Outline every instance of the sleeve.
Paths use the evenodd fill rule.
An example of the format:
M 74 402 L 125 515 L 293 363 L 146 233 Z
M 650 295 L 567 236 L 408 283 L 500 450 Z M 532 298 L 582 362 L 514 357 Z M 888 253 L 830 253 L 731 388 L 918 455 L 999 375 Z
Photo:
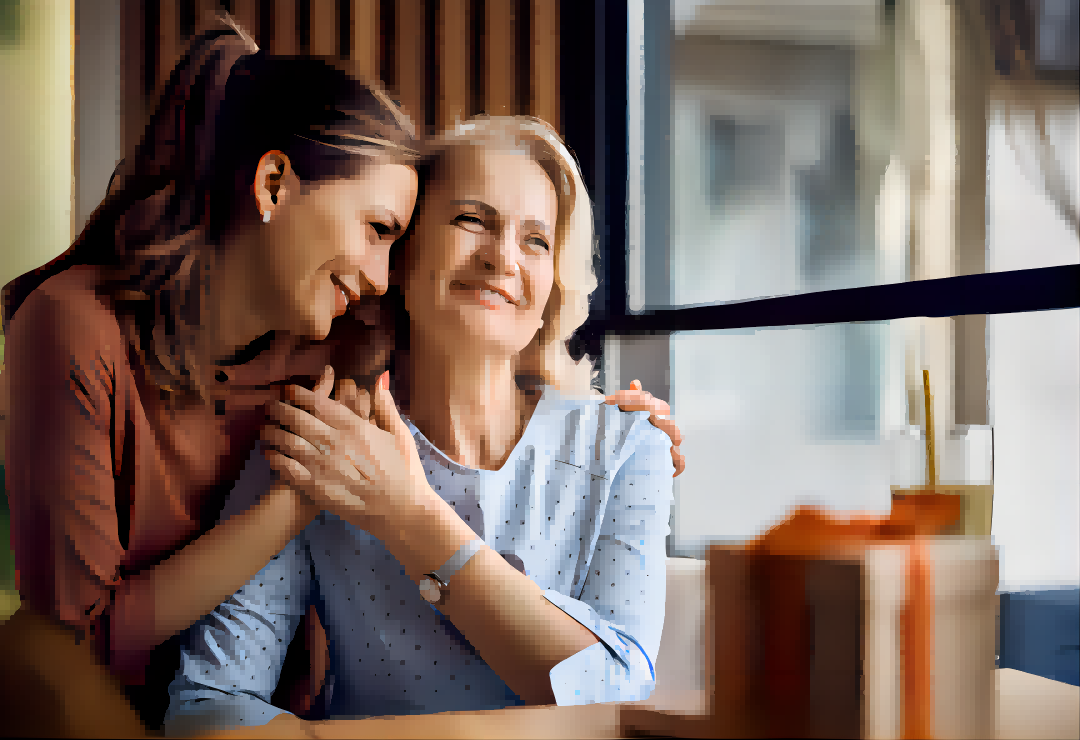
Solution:
M 170 702 L 164 725 L 166 735 L 194 735 L 216 729 L 263 725 L 286 711 L 271 705 L 271 697 L 277 685 L 288 647 L 305 612 L 312 589 L 312 564 L 306 540 L 301 534 L 231 598 L 190 628 L 184 636 L 180 667 L 169 689 Z
M 117 412 L 117 369 L 113 359 L 124 350 L 115 317 L 91 296 L 44 290 L 44 286 L 31 294 L 12 320 L 7 341 L 7 371 L 10 375 L 10 406 L 7 480 L 11 511 L 12 541 L 21 596 L 31 609 L 56 618 L 86 633 L 92 631 L 111 602 L 125 552 L 121 542 L 113 453 L 121 447 L 114 435 L 126 425 L 122 410 Z
M 666 538 L 668 534 L 674 470 L 669 451 L 670 439 L 646 422 L 632 431 L 641 439 L 615 476 L 587 576 L 579 600 L 553 590 L 544 591 L 547 599 L 592 632 L 599 642 L 560 662 L 549 672 L 553 692 L 558 706 L 646 699 L 655 685 L 654 667 L 664 623 L 666 592 Z

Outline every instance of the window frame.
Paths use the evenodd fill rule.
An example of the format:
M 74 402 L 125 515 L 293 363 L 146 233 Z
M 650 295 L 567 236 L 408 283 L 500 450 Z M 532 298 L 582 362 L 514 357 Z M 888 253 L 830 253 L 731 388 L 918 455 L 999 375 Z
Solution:
M 604 340 L 611 335 L 669 335 L 676 332 L 878 321 L 915 317 L 952 317 L 1080 308 L 1080 264 L 965 275 L 944 278 L 820 291 L 709 305 L 634 312 L 629 307 L 629 237 L 628 22 L 625 2 L 594 0 L 591 7 L 563 0 L 563 37 L 562 78 L 565 105 L 563 126 L 568 146 L 577 154 L 593 202 L 597 242 L 596 265 L 599 286 L 591 298 L 589 318 L 570 340 L 570 351 L 576 358 L 586 354 L 602 363 Z

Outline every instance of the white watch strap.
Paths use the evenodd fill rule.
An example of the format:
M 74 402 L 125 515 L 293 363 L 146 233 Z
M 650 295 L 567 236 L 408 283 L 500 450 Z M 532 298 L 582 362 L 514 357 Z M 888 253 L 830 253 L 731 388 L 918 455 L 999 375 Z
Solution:
M 449 558 L 443 566 L 436 571 L 426 574 L 434 578 L 442 585 L 447 585 L 450 578 L 456 574 L 478 552 L 486 545 L 482 539 L 472 539 L 466 543 L 453 555 Z

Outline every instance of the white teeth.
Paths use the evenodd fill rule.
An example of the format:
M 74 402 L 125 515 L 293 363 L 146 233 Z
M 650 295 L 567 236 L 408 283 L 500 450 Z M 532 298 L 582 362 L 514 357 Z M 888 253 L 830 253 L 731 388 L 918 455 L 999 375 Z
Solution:
M 481 291 L 482 294 L 486 294 L 495 297 L 501 298 L 508 303 L 512 302 L 502 294 L 490 289 L 485 289 Z

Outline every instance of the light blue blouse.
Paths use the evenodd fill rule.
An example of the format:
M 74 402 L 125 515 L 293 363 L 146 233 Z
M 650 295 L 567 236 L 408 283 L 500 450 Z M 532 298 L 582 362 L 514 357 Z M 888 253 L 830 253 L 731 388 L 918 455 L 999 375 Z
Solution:
M 488 544 L 537 583 L 549 601 L 590 630 L 600 641 L 561 662 L 549 672 L 558 705 L 645 699 L 651 692 L 665 609 L 665 561 L 673 472 L 668 437 L 649 423 L 646 412 L 625 413 L 597 398 L 572 398 L 547 388 L 510 459 L 497 471 L 468 469 L 447 458 L 410 424 L 430 484 Z M 170 689 L 171 703 L 165 727 L 170 734 L 187 734 L 203 729 L 264 724 L 284 711 L 270 704 L 286 650 L 308 604 L 315 603 L 329 638 L 328 714 L 347 717 L 502 708 L 520 701 L 442 614 L 428 603 L 379 539 L 324 511 L 252 580 L 187 632 L 181 667 Z M 242 501 L 242 489 L 267 489 L 272 477 L 261 454 L 253 454 L 233 496 Z

